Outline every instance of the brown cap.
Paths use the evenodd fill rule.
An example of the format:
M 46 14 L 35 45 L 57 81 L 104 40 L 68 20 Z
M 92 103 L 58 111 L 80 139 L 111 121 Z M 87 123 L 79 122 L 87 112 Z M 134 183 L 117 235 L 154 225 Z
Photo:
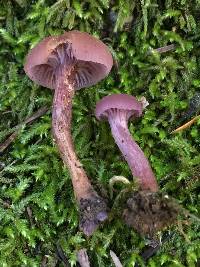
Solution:
M 110 71 L 112 67 L 113 61 L 112 56 L 106 45 L 101 41 L 87 33 L 83 32 L 75 31 L 71 31 L 63 34 L 64 35 L 48 37 L 43 40 L 32 49 L 27 56 L 25 64 L 24 69 L 27 75 L 34 81 L 38 84 L 48 88 L 55 89 L 55 68 L 58 67 L 58 60 L 54 57 L 55 60 L 52 60 L 52 54 L 57 47 L 61 45 L 65 45 L 62 49 L 66 49 L 70 46 L 72 55 L 76 62 L 75 88 L 78 89 L 96 84 L 99 81 L 107 76 Z
M 141 116 L 143 108 L 143 106 L 141 102 L 139 101 L 133 96 L 125 94 L 114 94 L 112 95 L 106 96 L 97 103 L 95 113 L 96 116 L 98 120 L 104 119 L 108 117 L 109 110 L 114 109 L 125 110 L 123 111 L 128 112 L 129 118 L 133 116 L 137 117 Z

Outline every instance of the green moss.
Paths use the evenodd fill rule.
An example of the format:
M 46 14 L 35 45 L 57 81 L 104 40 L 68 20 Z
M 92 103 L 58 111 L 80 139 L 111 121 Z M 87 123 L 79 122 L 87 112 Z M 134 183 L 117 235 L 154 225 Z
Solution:
M 73 133 L 76 150 L 91 180 L 101 194 L 108 197 L 108 182 L 113 175 L 123 175 L 132 179 L 128 166 L 123 160 L 113 140 L 107 123 L 98 123 L 93 115 L 96 102 L 105 95 L 120 92 L 131 94 L 138 97 L 145 96 L 150 104 L 141 118 L 130 125 L 130 131 L 149 159 L 158 179 L 161 189 L 177 199 L 184 207 L 197 216 L 200 212 L 199 201 L 199 167 L 200 159 L 199 154 L 200 138 L 198 134 L 200 125 L 198 122 L 177 136 L 169 133 L 178 126 L 183 114 L 188 108 L 190 98 L 199 91 L 200 75 L 199 45 L 200 31 L 199 12 L 200 0 L 170 0 L 160 1 L 156 0 L 128 1 L 87 0 L 83 1 L 22 0 L 8 1 L 0 0 L 0 141 L 4 141 L 20 122 L 44 105 L 51 107 L 52 94 L 50 90 L 34 85 L 23 72 L 23 62 L 28 51 L 45 36 L 59 34 L 72 29 L 86 31 L 101 38 L 111 49 L 119 67 L 115 66 L 109 77 L 95 87 L 81 90 L 76 95 L 73 105 Z M 93 266 L 112 266 L 109 250 L 112 249 L 120 258 L 124 266 L 133 266 L 134 262 L 139 258 L 138 254 L 145 245 L 145 240 L 127 227 L 117 218 L 107 223 L 88 240 L 78 230 L 78 214 L 69 175 L 63 165 L 51 135 L 51 111 L 30 125 L 24 125 L 15 141 L 0 157 L 0 261 L 2 267 L 21 266 L 40 266 L 46 254 L 49 266 L 55 266 L 56 258 L 56 244 L 60 244 L 69 259 L 71 266 L 75 266 L 76 250 L 83 247 L 87 248 Z M 195 266 L 200 258 L 199 225 L 192 221 L 182 227 L 191 243 L 187 242 L 175 226 L 168 231 L 173 235 L 149 262 L 147 266 Z M 150 49 L 155 49 L 169 44 L 175 44 L 175 50 L 160 54 L 156 52 L 149 53 Z M 110 208 L 114 204 L 114 199 L 109 201 Z M 119 186 L 114 197 L 121 192 Z

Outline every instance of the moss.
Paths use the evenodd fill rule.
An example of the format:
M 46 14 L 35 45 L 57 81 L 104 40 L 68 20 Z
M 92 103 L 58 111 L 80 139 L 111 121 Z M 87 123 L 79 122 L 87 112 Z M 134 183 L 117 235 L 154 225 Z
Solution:
M 40 108 L 45 105 L 51 108 L 52 92 L 48 89 L 37 86 L 27 78 L 22 68 L 25 56 L 30 49 L 45 36 L 59 34 L 72 29 L 86 31 L 100 38 L 110 47 L 116 62 L 112 72 L 108 78 L 92 88 L 85 89 L 78 91 L 73 104 L 73 134 L 76 150 L 83 165 L 97 190 L 107 197 L 109 179 L 115 175 L 122 175 L 132 179 L 131 174 L 114 143 L 107 124 L 97 122 L 94 116 L 95 103 L 105 95 L 120 92 L 131 94 L 138 97 L 145 96 L 150 104 L 144 114 L 143 118 L 130 125 L 130 131 L 149 159 L 158 179 L 161 190 L 176 198 L 181 205 L 197 216 L 200 212 L 199 203 L 199 147 L 200 143 L 198 122 L 182 133 L 170 135 L 171 131 L 177 127 L 188 110 L 190 101 L 199 90 L 200 78 L 199 42 L 200 32 L 199 12 L 200 4 L 199 0 L 127 1 L 88 0 L 84 1 L 21 0 L 9 1 L 0 0 L 0 142 L 4 142 L 9 135 L 14 131 L 15 127 Z M 23 125 L 13 143 L 0 156 L 0 262 L 5 266 L 39 266 L 47 260 L 49 266 L 62 265 L 56 254 L 56 244 L 60 245 L 68 258 L 71 266 L 75 266 L 76 250 L 83 247 L 87 248 L 93 266 L 111 266 L 110 249 L 118 255 L 124 266 L 132 266 L 145 244 L 145 239 L 124 225 L 117 217 L 100 228 L 90 239 L 86 239 L 78 229 L 78 214 L 69 175 L 63 165 L 51 134 L 51 111 L 50 111 L 30 125 Z M 175 226 L 169 230 L 173 235 L 149 262 L 147 266 L 195 266 L 200 256 L 199 238 L 200 228 L 197 222 L 187 221 L 183 228 L 191 243 L 187 242 Z M 165 53 L 160 53 L 151 50 L 174 43 L 176 49 Z M 118 195 L 121 189 L 117 187 L 114 197 Z M 108 203 L 112 209 L 115 198 Z M 199 113 L 198 107 L 193 113 Z

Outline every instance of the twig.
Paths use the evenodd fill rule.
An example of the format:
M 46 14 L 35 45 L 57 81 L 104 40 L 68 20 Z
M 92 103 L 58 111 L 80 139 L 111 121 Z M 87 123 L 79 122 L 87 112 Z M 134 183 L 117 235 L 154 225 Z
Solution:
M 15 131 L 2 143 L 0 145 L 0 153 L 2 153 L 16 138 L 21 128 L 24 124 L 28 124 L 31 123 L 46 113 L 49 109 L 47 106 L 45 106 L 41 108 L 37 111 L 30 117 L 26 119 L 21 123 L 15 127 Z
M 90 264 L 89 259 L 87 254 L 87 250 L 84 248 L 82 249 L 80 249 L 77 253 L 77 258 L 79 263 L 81 267 L 90 267 Z
M 43 106 L 45 107 L 42 107 L 37 111 L 30 117 L 25 120 L 25 121 L 21 123 L 21 125 L 29 123 L 31 123 L 38 118 L 45 114 L 49 109 L 47 106 Z
M 153 52 L 164 53 L 175 49 L 176 48 L 175 44 L 171 44 L 171 45 L 164 46 L 156 49 L 149 49 L 149 52 L 148 50 L 147 55 L 149 55 L 153 53 Z
M 35 226 L 34 225 L 33 217 L 32 214 L 33 216 L 31 208 L 28 206 L 26 209 L 30 222 L 31 226 Z
M 188 122 L 181 126 L 171 132 L 171 134 L 176 133 L 183 130 L 188 128 L 189 127 L 196 121 L 200 118 L 200 115 L 199 115 L 195 117 Z
M 110 251 L 110 255 L 116 267 L 123 267 L 119 259 L 115 253 L 111 250 Z
M 0 153 L 1 153 L 15 140 L 19 132 L 19 129 L 17 130 L 13 133 L 1 144 L 0 145 Z

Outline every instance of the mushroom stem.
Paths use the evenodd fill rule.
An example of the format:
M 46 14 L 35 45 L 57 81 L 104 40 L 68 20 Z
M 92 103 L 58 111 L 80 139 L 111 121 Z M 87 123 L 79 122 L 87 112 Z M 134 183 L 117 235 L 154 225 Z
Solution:
M 71 128 L 72 106 L 72 100 L 75 92 L 73 84 L 74 83 L 69 81 L 71 80 L 67 78 L 60 78 L 54 95 L 52 120 L 53 118 L 53 134 L 59 149 L 59 151 L 64 162 L 67 166 L 72 178 L 75 196 L 79 202 L 81 198 L 86 198 L 90 193 L 91 189 L 91 185 L 85 172 L 81 164 L 76 155 L 71 134 Z M 70 77 L 73 69 L 68 72 L 70 73 L 65 73 L 66 76 Z
M 158 191 L 158 186 L 155 177 L 148 161 L 145 156 L 143 152 L 134 140 L 131 135 L 128 129 L 127 121 L 128 121 L 127 117 L 127 113 L 122 110 L 121 111 L 113 109 L 109 113 L 108 120 L 111 128 L 112 134 L 114 138 L 116 143 L 121 151 L 130 168 L 132 173 L 136 178 L 139 185 L 142 190 L 149 190 L 153 192 Z
M 53 134 L 63 161 L 67 166 L 71 176 L 75 196 L 79 204 L 80 214 L 80 227 L 87 236 L 91 235 L 101 221 L 104 221 L 107 217 L 106 209 L 106 205 L 102 198 L 100 198 L 93 188 L 81 164 L 76 155 L 72 138 L 71 133 L 72 104 L 72 100 L 75 92 L 74 85 L 74 65 L 72 64 L 71 66 L 63 67 L 59 74 L 57 76 L 57 83 L 54 96 L 53 107 L 52 122 Z

